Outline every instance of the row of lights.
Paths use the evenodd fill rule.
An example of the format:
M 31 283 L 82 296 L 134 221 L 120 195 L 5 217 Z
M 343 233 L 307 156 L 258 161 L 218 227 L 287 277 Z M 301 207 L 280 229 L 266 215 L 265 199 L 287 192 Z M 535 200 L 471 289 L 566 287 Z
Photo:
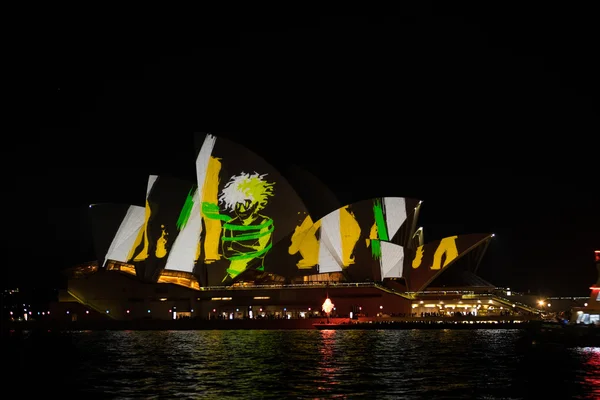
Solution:
M 169 308 L 168 313 L 171 313 L 175 310 L 170 309 Z M 106 309 L 106 314 L 110 314 L 110 310 Z M 310 307 L 308 307 L 308 311 L 310 311 L 313 309 Z M 263 308 L 260 308 L 259 312 L 263 312 Z M 130 312 L 129 308 L 126 312 L 128 315 Z M 217 310 L 213 308 L 212 312 L 217 312 Z M 86 310 L 85 314 L 89 314 L 89 310 Z M 151 312 L 150 308 L 149 310 L 148 308 L 147 313 L 151 313 Z M 70 314 L 70 313 L 69 309 L 68 311 L 67 309 L 66 314 Z M 239 312 L 239 308 L 236 308 L 236 312 Z M 190 311 L 192 314 L 194 311 L 192 308 Z M 287 311 L 287 308 L 284 308 L 284 311 Z M 384 308 L 380 305 L 380 309 Z M 49 310 L 46 314 L 50 314 Z M 332 309 L 336 311 L 336 308 Z M 362 310 L 362 307 L 359 308 Z M 31 312 L 28 313 L 31 314 Z M 12 311 L 11 314 L 12 316 Z
M 311 311 L 313 309 L 310 307 L 308 307 L 307 311 Z M 217 310 L 213 308 L 212 311 L 214 313 L 218 312 L 217 311 Z M 236 312 L 239 312 L 239 308 L 236 308 Z M 263 308 L 260 308 L 259 311 L 262 312 L 263 310 Z M 283 311 L 287 311 L 287 308 L 284 308 Z M 249 309 L 253 308 L 251 307 L 253 306 L 249 306 Z M 336 310 L 335 306 L 333 309 L 334 310 Z M 383 308 L 383 306 L 380 306 L 380 308 Z M 193 310 L 192 311 L 193 313 Z
M 439 305 L 443 305 L 444 303 L 443 301 L 439 301 L 438 303 Z M 493 302 L 492 300 L 488 300 L 488 304 L 493 304 Z M 422 301 L 419 301 L 419 304 L 424 304 L 424 301 L 420 300 Z M 481 300 L 477 300 L 477 303 L 480 304 L 482 303 Z M 458 304 L 463 304 L 463 302 L 462 301 L 458 301 Z M 515 306 L 516 308 L 516 304 L 512 304 L 513 309 Z M 413 308 L 417 307 L 417 305 L 413 304 Z M 540 302 L 541 305 L 543 305 L 543 302 Z M 500 307 L 501 309 L 504 307 Z M 550 304 L 547 305 L 550 306 Z
M 106 312 L 106 314 L 109 314 L 110 312 L 111 311 L 107 309 Z M 130 310 L 126 310 L 127 315 L 128 314 L 130 314 Z M 170 309 L 169 308 L 168 312 L 171 313 L 174 311 Z M 147 313 L 151 313 L 151 310 L 149 309 L 148 308 Z M 85 314 L 89 314 L 89 310 L 86 310 Z M 69 312 L 67 309 L 66 314 L 70 314 L 70 310 Z M 192 308 L 191 312 L 193 313 L 194 311 Z M 47 313 L 50 314 L 50 312 Z M 11 314 L 12 316 L 12 311 Z
M 44 312 L 39 312 L 38 310 L 37 315 L 50 315 L 50 311 Z M 29 315 L 32 315 L 32 311 L 27 311 L 27 309 L 26 309 L 23 311 Z M 8 313 L 12 316 L 15 314 L 13 313 L 15 312 L 11 311 Z
M 551 303 L 547 303 L 547 305 L 543 300 L 539 300 L 538 303 L 538 305 L 543 306 L 541 307 L 548 306 L 546 307 L 551 307 Z M 588 303 L 584 303 L 584 307 L 587 307 L 588 305 Z

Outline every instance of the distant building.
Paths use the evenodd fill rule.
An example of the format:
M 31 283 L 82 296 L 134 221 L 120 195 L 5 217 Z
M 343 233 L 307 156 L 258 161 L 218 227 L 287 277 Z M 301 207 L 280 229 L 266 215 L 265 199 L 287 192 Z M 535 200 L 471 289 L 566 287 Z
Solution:
M 598 278 L 596 283 L 590 287 L 591 292 L 589 298 L 583 307 L 577 307 L 573 309 L 574 313 L 573 318 L 575 322 L 579 323 L 600 325 L 600 250 L 595 250 L 595 261 L 598 274 Z

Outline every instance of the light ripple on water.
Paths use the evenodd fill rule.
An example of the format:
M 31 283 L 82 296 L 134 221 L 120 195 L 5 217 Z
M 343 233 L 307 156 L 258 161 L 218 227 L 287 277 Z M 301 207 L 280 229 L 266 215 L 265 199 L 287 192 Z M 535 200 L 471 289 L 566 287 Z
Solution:
M 11 373 L 17 379 L 34 378 L 45 384 L 46 394 L 60 393 L 62 398 L 107 398 L 130 399 L 176 398 L 181 399 L 214 398 L 221 399 L 316 398 L 437 399 L 505 399 L 572 398 L 591 399 L 600 397 L 600 349 L 568 349 L 557 346 L 533 346 L 523 341 L 517 330 L 475 330 L 469 331 L 437 330 L 403 330 L 331 331 L 300 330 L 288 331 L 89 331 L 27 337 L 13 340 L 2 349 L 13 361 Z

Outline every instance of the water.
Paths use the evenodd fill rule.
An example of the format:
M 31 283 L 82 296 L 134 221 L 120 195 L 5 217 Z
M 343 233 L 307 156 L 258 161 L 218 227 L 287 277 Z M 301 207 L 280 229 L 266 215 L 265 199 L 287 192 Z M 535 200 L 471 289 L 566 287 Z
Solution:
M 600 399 L 600 348 L 567 348 L 551 345 L 539 346 L 524 342 L 518 330 L 481 330 L 465 331 L 443 330 L 402 330 L 328 331 L 308 330 L 258 331 L 89 331 L 32 335 L 18 338 L 3 337 L 3 364 L 9 370 L 3 381 L 22 390 L 60 398 L 89 399 L 169 398 L 186 399 L 318 399 L 322 398 L 375 399 Z

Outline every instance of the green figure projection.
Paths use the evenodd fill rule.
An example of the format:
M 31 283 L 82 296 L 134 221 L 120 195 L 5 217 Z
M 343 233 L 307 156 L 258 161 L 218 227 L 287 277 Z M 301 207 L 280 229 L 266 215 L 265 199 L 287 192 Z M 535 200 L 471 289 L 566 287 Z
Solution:
M 257 270 L 264 271 L 264 258 L 272 246 L 272 234 L 274 230 L 273 219 L 259 213 L 268 205 L 269 197 L 273 196 L 273 189 L 274 183 L 267 182 L 264 178 L 266 174 L 261 175 L 257 173 L 249 174 L 243 172 L 239 175 L 234 175 L 224 187 L 219 196 L 219 203 L 225 211 L 233 212 L 232 218 L 224 223 L 222 231 L 222 255 L 230 262 L 224 281 L 234 278 L 244 271 L 251 262 L 257 259 L 262 260 Z

